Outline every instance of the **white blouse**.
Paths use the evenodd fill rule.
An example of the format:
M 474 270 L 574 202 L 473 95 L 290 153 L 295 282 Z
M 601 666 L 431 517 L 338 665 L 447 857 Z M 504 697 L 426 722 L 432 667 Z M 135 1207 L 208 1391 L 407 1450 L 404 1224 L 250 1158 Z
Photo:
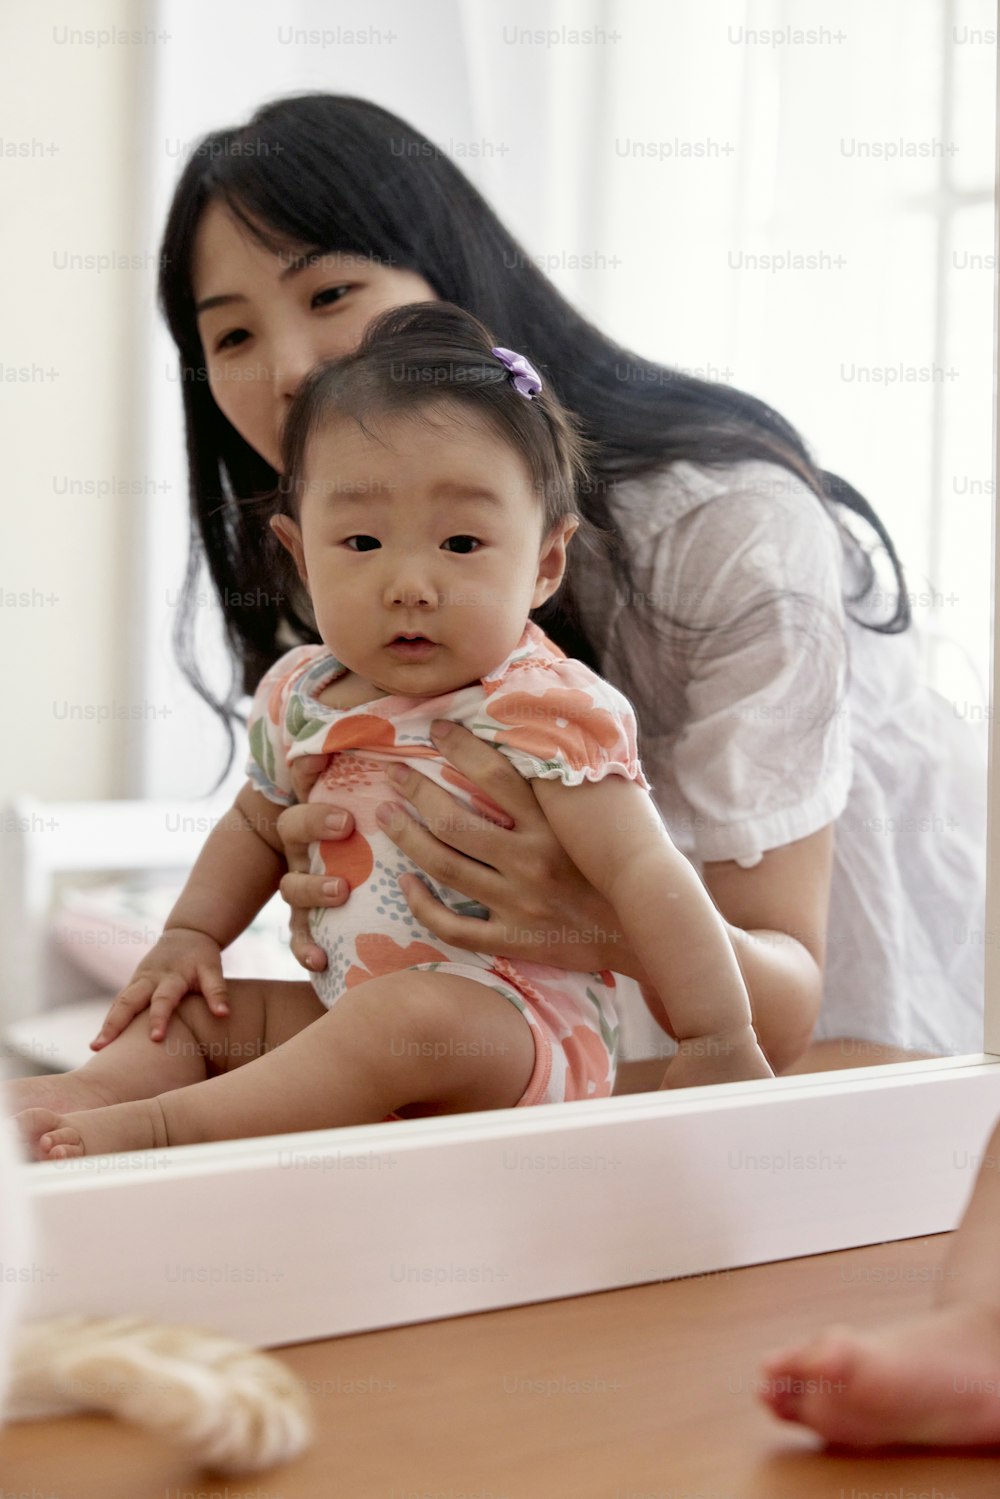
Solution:
M 631 697 L 637 710 L 643 766 L 668 832 L 694 865 L 727 859 L 752 868 L 767 851 L 836 823 L 823 1001 L 814 1039 L 847 1038 L 945 1054 L 982 1051 L 986 796 L 986 726 L 971 724 L 924 681 L 915 627 L 899 636 L 874 633 L 846 616 L 843 595 L 858 584 L 838 528 L 817 496 L 790 472 L 764 461 L 715 470 L 684 463 L 613 488 L 611 503 L 627 540 L 640 600 L 624 596 L 606 558 L 583 555 L 575 575 L 578 602 L 603 675 Z M 633 1006 L 623 1021 L 621 1055 L 665 1054 L 665 1037 L 648 1013 Z M 886 619 L 892 607 L 883 593 L 868 602 L 869 618 Z M 701 627 L 699 632 L 669 630 L 667 616 Z

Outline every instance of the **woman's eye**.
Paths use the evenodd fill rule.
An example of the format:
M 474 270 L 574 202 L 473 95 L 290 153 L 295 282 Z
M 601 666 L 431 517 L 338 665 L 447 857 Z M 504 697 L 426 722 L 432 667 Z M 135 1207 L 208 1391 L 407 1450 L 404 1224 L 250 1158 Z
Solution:
M 351 289 L 349 285 L 339 285 L 332 287 L 326 288 L 316 293 L 312 300 L 313 305 L 332 305 L 334 301 L 338 301 L 342 299 L 338 294 L 345 293 Z
M 351 550 L 367 551 L 379 548 L 381 544 L 376 538 L 368 535 L 355 535 L 345 539 L 345 543 Z M 370 543 L 370 545 L 359 545 L 357 548 L 351 547 L 351 543 L 355 541 L 359 543 Z
M 241 342 L 249 336 L 247 330 L 241 329 L 235 329 L 225 334 L 217 343 L 215 347 L 215 352 L 220 352 L 228 348 L 238 347 Z
M 458 535 L 449 538 L 443 545 L 446 547 L 450 547 L 452 543 L 460 544 L 453 548 L 463 554 L 468 554 L 472 549 L 477 548 L 481 545 L 478 539 L 468 535 Z
M 337 301 L 341 300 L 343 295 L 351 289 L 351 285 L 338 285 L 323 289 L 314 295 L 310 304 L 314 307 L 322 307 L 334 305 Z M 236 329 L 228 332 L 217 341 L 214 348 L 216 353 L 237 347 L 250 336 L 246 329 Z

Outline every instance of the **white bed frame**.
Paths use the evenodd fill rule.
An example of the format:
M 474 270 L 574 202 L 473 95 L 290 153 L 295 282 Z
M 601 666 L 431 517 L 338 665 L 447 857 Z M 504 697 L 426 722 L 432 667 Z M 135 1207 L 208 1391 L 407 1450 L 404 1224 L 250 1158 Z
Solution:
M 206 818 L 225 809 L 206 802 L 185 804 L 129 801 L 44 803 L 29 797 L 19 797 L 4 811 L 0 841 L 0 884 L 4 890 L 0 951 L 0 1020 L 5 1026 L 95 992 L 95 982 L 85 980 L 71 963 L 62 961 L 48 934 L 55 882 L 61 875 L 118 871 L 184 870 L 191 867 L 206 838 Z
M 36 1227 L 27 1315 L 134 1311 L 168 1320 L 201 1323 L 264 1346 L 344 1334 L 950 1230 L 957 1222 L 1000 1105 L 1000 1020 L 995 952 L 987 950 L 988 1037 L 984 1054 L 695 1090 L 378 1125 L 24 1167 Z M 7 1020 L 29 1022 L 66 994 L 53 988 L 44 932 L 53 880 L 66 872 L 184 867 L 201 847 L 209 804 L 39 803 L 21 799 L 6 818 L 2 847 L 7 930 L 0 971 Z M 996 809 L 1000 804 L 991 724 L 991 870 L 997 866 Z M 995 882 L 989 882 L 987 931 L 999 931 Z M 191 818 L 191 835 L 177 830 L 176 816 Z

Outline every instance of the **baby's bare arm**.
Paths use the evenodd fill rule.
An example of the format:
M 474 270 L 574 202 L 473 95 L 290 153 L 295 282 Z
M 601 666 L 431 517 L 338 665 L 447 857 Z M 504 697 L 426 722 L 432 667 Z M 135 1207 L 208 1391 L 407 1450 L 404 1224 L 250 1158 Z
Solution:
M 223 949 L 241 933 L 277 887 L 285 866 L 275 828 L 279 810 L 248 783 L 212 832 L 167 920 L 161 938 L 139 964 L 128 984 L 117 994 L 91 1047 L 97 1051 L 114 1040 L 143 1008 L 150 1007 L 150 1034 L 154 1040 L 164 1039 L 169 1018 L 186 994 L 199 991 L 217 1016 L 227 1014 L 227 994 L 221 959 Z
M 206 842 L 178 900 L 166 920 L 164 930 L 179 928 L 202 931 L 224 948 L 240 934 L 275 891 L 286 868 L 282 844 L 275 829 L 281 809 L 247 782 L 238 794 L 231 809 L 219 821 Z
M 689 861 L 673 845 L 650 798 L 635 782 L 609 775 L 602 781 L 569 788 L 559 781 L 541 780 L 535 786 L 537 797 L 564 848 L 586 877 L 606 896 L 665 1006 L 679 1044 L 680 1058 L 710 1058 L 714 1053 L 684 1044 L 715 1037 L 735 1067 L 738 1053 L 748 1052 L 746 1076 L 772 1075 L 755 1040 L 748 992 L 724 921 Z

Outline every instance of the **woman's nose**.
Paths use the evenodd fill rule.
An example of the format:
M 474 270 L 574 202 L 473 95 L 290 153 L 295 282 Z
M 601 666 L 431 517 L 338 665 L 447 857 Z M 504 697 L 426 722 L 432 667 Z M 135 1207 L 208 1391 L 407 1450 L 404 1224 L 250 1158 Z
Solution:
M 287 336 L 280 344 L 271 347 L 268 373 L 273 381 L 273 415 L 275 442 L 277 449 L 281 447 L 284 425 L 294 398 L 303 381 L 318 361 L 314 353 L 305 341 L 298 342 Z
M 274 391 L 284 410 L 290 404 L 306 376 L 319 361 L 319 357 L 310 340 L 288 333 L 271 346 L 271 374 L 274 384 Z

